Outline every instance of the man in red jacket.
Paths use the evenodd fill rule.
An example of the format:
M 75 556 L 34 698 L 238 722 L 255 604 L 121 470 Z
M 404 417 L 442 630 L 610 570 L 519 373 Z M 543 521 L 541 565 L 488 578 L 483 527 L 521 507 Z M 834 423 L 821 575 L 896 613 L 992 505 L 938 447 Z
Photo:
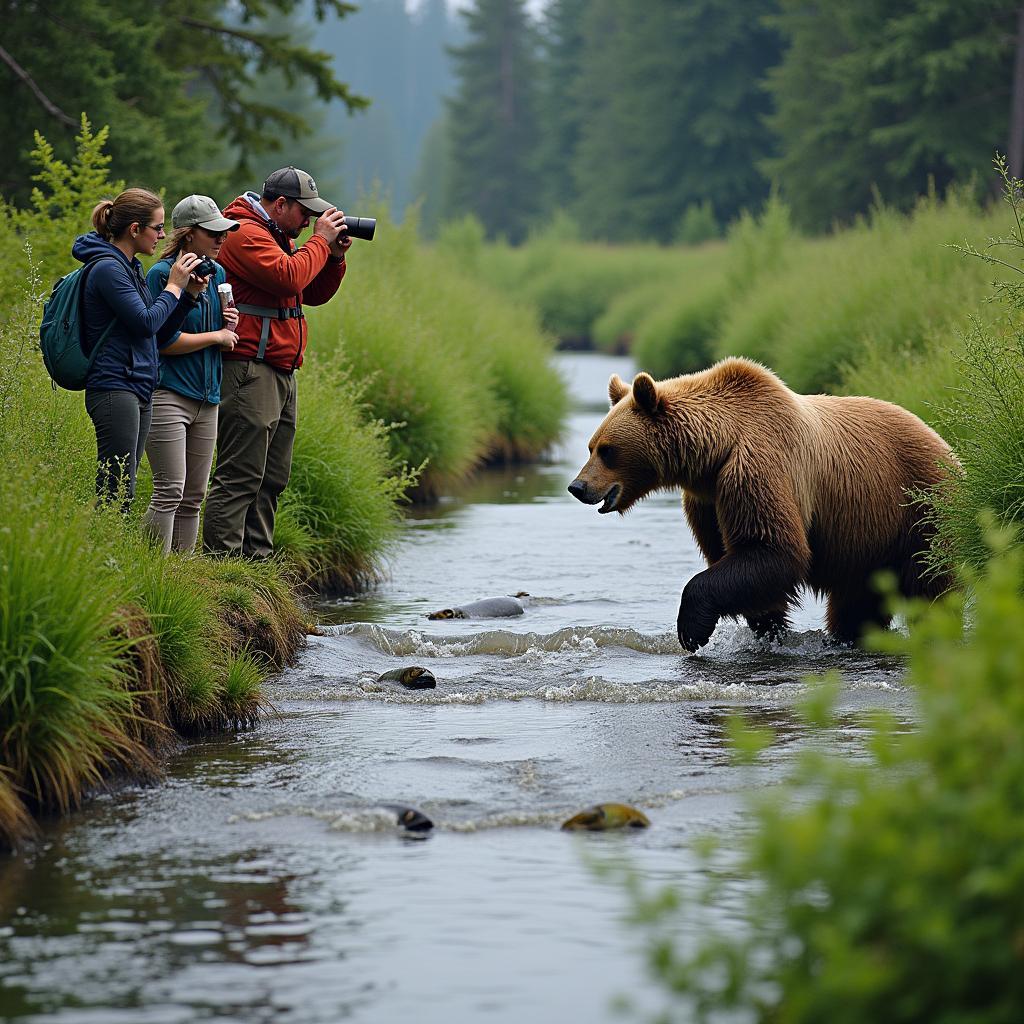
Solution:
M 223 241 L 219 259 L 226 270 L 240 316 L 236 331 L 239 340 L 232 351 L 223 353 L 224 368 L 217 440 L 217 463 L 207 499 L 203 531 L 203 548 L 210 553 L 265 558 L 273 554 L 273 532 L 278 498 L 289 480 L 296 421 L 296 370 L 301 366 L 308 333 L 302 305 L 324 305 L 336 292 L 346 271 L 345 254 L 351 244 L 342 212 L 320 198 L 313 178 L 304 171 L 288 166 L 269 175 L 260 195 L 249 191 L 225 207 L 225 216 L 242 224 Z M 296 250 L 292 243 L 315 217 L 312 236 Z

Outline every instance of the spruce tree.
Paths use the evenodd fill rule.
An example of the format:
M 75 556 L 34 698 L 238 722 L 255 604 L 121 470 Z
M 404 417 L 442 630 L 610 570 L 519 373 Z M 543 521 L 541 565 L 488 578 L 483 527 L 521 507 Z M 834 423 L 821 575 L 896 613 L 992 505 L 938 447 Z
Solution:
M 770 102 L 761 85 L 765 72 L 778 57 L 779 43 L 776 31 L 765 25 L 764 15 L 774 10 L 774 0 L 747 0 L 725 4 L 718 0 L 692 0 L 684 5 L 672 0 L 591 0 L 583 22 L 583 51 L 573 93 L 579 112 L 579 141 L 572 158 L 577 197 L 576 211 L 585 232 L 600 238 L 650 238 L 670 242 L 686 209 L 710 203 L 720 220 L 731 220 L 742 208 L 758 206 L 769 188 L 756 163 L 771 152 L 773 140 L 763 121 Z
M 542 181 L 542 208 L 547 212 L 569 208 L 576 199 L 571 162 L 578 143 L 581 110 L 573 100 L 584 48 L 583 23 L 585 11 L 591 0 L 551 0 L 544 17 L 539 117 L 540 134 L 539 169 Z
M 774 22 L 788 43 L 782 61 L 767 77 L 777 110 L 768 120 L 779 140 L 779 154 L 763 162 L 764 171 L 777 181 L 799 224 L 818 230 L 868 209 L 876 195 L 897 206 L 906 206 L 931 187 L 941 190 L 955 180 L 966 181 L 986 167 L 994 154 L 1007 146 L 1018 3 L 1011 0 L 866 0 L 852 5 L 840 0 L 780 0 L 782 11 Z
M 283 101 L 258 89 L 259 75 L 278 69 L 289 86 L 305 81 L 320 102 L 335 99 L 354 107 L 364 102 L 331 72 L 329 53 L 292 41 L 288 29 L 269 30 L 267 18 L 294 15 L 296 0 L 177 0 L 173 4 L 139 3 L 132 0 L 80 0 L 73 4 L 6 3 L 3 9 L 3 40 L 0 49 L 0 87 L 7 102 L 0 107 L 0 130 L 8 143 L 0 153 L 0 192 L 10 199 L 25 200 L 32 184 L 29 157 L 34 128 L 43 131 L 61 158 L 71 156 L 81 113 L 86 112 L 95 125 L 110 125 L 109 148 L 114 176 L 175 192 L 214 191 L 228 180 L 225 151 L 231 150 L 245 165 L 253 138 L 284 143 L 309 131 L 306 120 Z M 353 9 L 345 0 L 313 0 L 314 17 L 341 16 Z
M 450 217 L 472 212 L 478 217 L 490 237 L 503 236 L 514 242 L 522 241 L 537 216 L 540 193 L 536 151 L 538 134 L 536 107 L 537 69 L 536 32 L 526 13 L 524 0 L 479 0 L 465 12 L 467 43 L 450 50 L 454 63 L 456 94 L 448 103 L 450 175 L 446 191 L 445 214 Z

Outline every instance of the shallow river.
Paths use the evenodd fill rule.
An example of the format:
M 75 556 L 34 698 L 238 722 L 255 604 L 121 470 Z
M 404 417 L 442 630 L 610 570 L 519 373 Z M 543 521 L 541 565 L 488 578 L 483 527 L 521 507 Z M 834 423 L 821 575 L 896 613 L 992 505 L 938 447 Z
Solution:
M 236 738 L 192 744 L 171 761 L 165 784 L 107 795 L 49 832 L 38 852 L 0 862 L 0 1019 L 71 1024 L 381 1021 L 460 1022 L 613 1021 L 615 997 L 630 994 L 643 1012 L 659 1006 L 660 995 L 644 977 L 641 933 L 623 921 L 629 904 L 618 882 L 596 875 L 593 864 L 626 859 L 645 879 L 686 889 L 696 870 L 686 844 L 702 832 L 741 828 L 745 793 L 778 782 L 807 738 L 791 711 L 808 675 L 839 667 L 845 677 L 839 727 L 823 738 L 830 748 L 855 755 L 860 741 L 857 710 L 874 707 L 909 711 L 898 661 L 825 645 L 820 605 L 808 601 L 795 618 L 793 633 L 777 644 L 758 643 L 746 628 L 724 622 L 698 657 L 682 653 L 673 630 L 680 589 L 702 565 L 675 495 L 656 495 L 623 519 L 582 506 L 566 493 L 603 412 L 609 372 L 631 373 L 626 359 L 567 354 L 559 359 L 577 402 L 563 442 L 544 466 L 486 473 L 460 494 L 410 517 L 383 584 L 369 596 L 323 607 L 324 636 L 310 638 L 295 667 L 269 685 L 278 714 Z M 598 801 L 625 801 L 645 810 L 653 827 L 625 833 L 568 834 L 557 827 L 567 816 Z M 737 709 L 776 730 L 776 739 L 755 771 L 732 765 L 723 736 L 728 717 Z M 527 591 L 525 615 L 516 619 L 427 621 L 426 613 L 463 600 Z M 375 680 L 382 671 L 410 664 L 427 665 L 438 679 L 436 690 L 410 692 Z M 381 801 L 414 805 L 436 822 L 425 840 L 400 832 Z

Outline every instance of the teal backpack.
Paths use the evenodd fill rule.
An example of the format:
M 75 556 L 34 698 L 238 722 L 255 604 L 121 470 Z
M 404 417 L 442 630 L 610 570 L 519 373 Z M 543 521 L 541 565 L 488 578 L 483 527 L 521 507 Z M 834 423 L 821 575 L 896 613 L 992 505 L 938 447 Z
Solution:
M 84 326 L 82 319 L 82 304 L 88 272 L 102 259 L 111 257 L 100 256 L 58 280 L 54 285 L 50 298 L 44 303 L 43 316 L 39 331 L 42 357 L 55 389 L 58 385 L 68 390 L 80 391 L 85 389 L 88 372 L 116 322 L 116 318 L 109 323 L 88 356 L 83 350 Z

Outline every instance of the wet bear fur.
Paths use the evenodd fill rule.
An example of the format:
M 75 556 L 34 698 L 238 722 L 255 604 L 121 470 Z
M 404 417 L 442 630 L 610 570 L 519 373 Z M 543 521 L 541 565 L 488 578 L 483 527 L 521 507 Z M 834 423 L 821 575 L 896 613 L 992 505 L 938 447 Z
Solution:
M 612 408 L 590 440 L 590 458 L 569 490 L 585 504 L 602 504 L 600 512 L 623 512 L 657 489 L 682 488 L 684 512 L 707 564 L 683 589 L 677 622 L 680 644 L 691 652 L 706 644 L 721 616 L 743 617 L 758 635 L 777 635 L 787 627 L 789 611 L 803 586 L 827 597 L 827 628 L 835 639 L 854 642 L 868 624 L 888 625 L 889 618 L 871 580 L 880 569 L 894 572 L 903 595 L 933 598 L 951 588 L 950 577 L 924 574 L 920 556 L 928 547 L 929 531 L 907 496 L 910 489 L 930 488 L 946 478 L 955 458 L 941 437 L 913 414 L 896 405 L 870 398 L 795 394 L 769 369 L 746 359 L 728 358 L 703 371 L 659 382 L 640 372 L 630 387 L 615 374 L 608 385 Z

